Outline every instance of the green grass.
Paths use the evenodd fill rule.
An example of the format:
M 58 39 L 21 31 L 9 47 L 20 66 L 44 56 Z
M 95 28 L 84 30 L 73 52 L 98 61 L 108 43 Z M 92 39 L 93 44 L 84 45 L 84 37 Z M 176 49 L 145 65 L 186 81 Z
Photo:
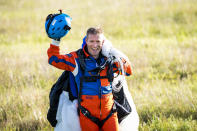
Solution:
M 106 37 L 111 40 L 114 46 L 124 52 L 129 58 L 132 64 L 133 70 L 133 76 L 127 78 L 130 91 L 132 95 L 140 117 L 140 125 L 139 130 L 146 131 L 166 131 L 170 130 L 185 131 L 193 131 L 197 130 L 197 35 L 197 0 L 152 0 L 148 1 L 142 0 L 133 0 L 115 1 L 109 0 L 91 1 L 85 0 L 82 2 L 78 0 L 67 1 L 63 0 L 51 1 L 27 0 L 0 0 L 0 7 L 0 80 L 0 130 L 53 130 L 46 119 L 46 115 L 49 104 L 48 97 L 51 86 L 56 80 L 62 71 L 54 68 L 48 64 L 46 51 L 49 46 L 50 40 L 45 33 L 44 24 L 46 16 L 50 13 L 55 13 L 60 8 L 72 17 L 72 29 L 66 37 L 62 39 L 61 52 L 64 53 L 78 49 L 81 45 L 87 27 L 100 25 L 104 30 Z

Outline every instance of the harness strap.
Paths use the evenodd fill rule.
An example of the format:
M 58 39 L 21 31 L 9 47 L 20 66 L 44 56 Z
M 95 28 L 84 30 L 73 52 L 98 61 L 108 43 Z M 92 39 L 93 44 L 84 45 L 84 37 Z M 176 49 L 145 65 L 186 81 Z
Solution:
M 84 107 L 80 105 L 78 106 L 80 107 L 78 107 L 82 114 L 88 118 L 95 123 L 95 124 L 100 125 L 99 122 L 100 124 L 100 120 L 97 118 L 91 115 L 91 113 Z M 99 125 L 99 127 L 100 127 L 100 126 Z
M 92 116 L 90 112 L 84 107 L 80 105 L 79 104 L 79 108 L 82 114 L 88 118 L 93 122 L 99 126 L 100 129 L 104 124 L 113 114 L 114 112 L 115 114 L 116 110 L 115 104 L 114 104 L 110 112 L 106 118 L 102 120 L 99 120 L 99 118 Z
M 94 75 L 96 76 L 83 76 L 83 80 L 86 82 L 96 82 L 98 78 L 99 79 L 104 79 L 109 77 L 105 76 L 100 76 Z
M 106 118 L 100 121 L 100 127 L 102 127 L 107 120 L 116 112 L 116 107 L 114 103 L 113 106 L 110 112 Z

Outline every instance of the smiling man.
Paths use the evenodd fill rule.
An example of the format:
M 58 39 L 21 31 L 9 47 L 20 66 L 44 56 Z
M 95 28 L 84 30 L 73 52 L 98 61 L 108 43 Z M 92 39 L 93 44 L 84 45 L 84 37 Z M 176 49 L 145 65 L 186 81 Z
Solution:
M 101 35 L 102 31 L 101 29 L 98 29 L 94 31 L 94 28 L 90 28 L 87 32 L 87 36 L 86 40 L 88 52 L 92 55 L 90 56 L 94 57 L 96 60 L 99 56 L 99 54 L 102 48 L 104 42 L 104 38 L 102 34 Z
M 118 131 L 119 126 L 118 122 L 117 113 L 114 109 L 114 102 L 112 92 L 112 82 L 110 76 L 114 76 L 109 73 L 118 73 L 119 66 L 115 61 L 111 67 L 107 61 L 107 58 L 101 53 L 104 42 L 105 41 L 103 33 L 101 29 L 92 27 L 88 29 L 86 35 L 86 43 L 83 48 L 65 55 L 61 55 L 59 52 L 59 45 L 60 41 L 53 40 L 48 50 L 49 64 L 50 64 L 60 69 L 64 70 L 69 71 L 73 74 L 76 85 L 78 92 L 78 105 L 80 124 L 82 131 L 97 131 L 101 130 L 106 131 Z M 129 63 L 124 59 L 124 70 L 126 75 L 131 75 L 131 67 Z M 80 61 L 83 60 L 83 67 Z M 83 57 L 81 60 L 81 55 Z

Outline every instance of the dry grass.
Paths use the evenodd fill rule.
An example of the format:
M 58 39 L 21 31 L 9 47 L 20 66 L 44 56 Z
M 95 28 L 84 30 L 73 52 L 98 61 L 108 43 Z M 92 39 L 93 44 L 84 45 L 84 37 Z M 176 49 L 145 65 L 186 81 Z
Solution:
M 143 131 L 150 130 L 197 130 L 197 77 L 197 37 L 197 13 L 196 0 L 152 0 L 150 1 L 140 0 L 110 1 L 112 0 L 90 1 L 86 0 L 82 2 L 77 0 L 70 1 L 66 0 L 48 1 L 31 0 L 27 1 L 23 0 L 13 1 L 0 0 L 0 23 L 2 26 L 0 28 L 0 65 L 0 99 L 1 103 L 0 108 L 0 130 L 52 130 L 46 119 L 46 115 L 48 106 L 48 95 L 51 87 L 62 71 L 54 68 L 48 64 L 46 52 L 50 41 L 45 34 L 44 23 L 46 16 L 50 13 L 55 13 L 57 9 L 61 8 L 72 17 L 72 30 L 66 37 L 62 39 L 61 52 L 63 53 L 75 50 L 81 46 L 82 38 L 84 37 L 86 29 L 91 26 L 99 25 L 104 28 L 106 36 L 113 42 L 114 46 L 124 52 L 130 58 L 133 68 L 133 76 L 128 78 L 128 84 L 139 114 L 141 120 L 139 129 Z

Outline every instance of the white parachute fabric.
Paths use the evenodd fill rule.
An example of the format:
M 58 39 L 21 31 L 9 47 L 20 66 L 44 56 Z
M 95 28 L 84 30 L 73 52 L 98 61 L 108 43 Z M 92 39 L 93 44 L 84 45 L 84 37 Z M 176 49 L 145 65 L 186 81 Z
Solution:
M 54 131 L 67 131 L 65 130 L 72 131 L 81 131 L 80 125 L 79 118 L 77 110 L 77 106 L 78 106 L 77 100 L 74 100 L 73 102 L 69 100 L 68 92 L 63 91 L 61 95 L 60 96 L 58 108 L 57 114 L 56 118 L 58 122 L 57 123 L 56 127 L 55 127 Z

